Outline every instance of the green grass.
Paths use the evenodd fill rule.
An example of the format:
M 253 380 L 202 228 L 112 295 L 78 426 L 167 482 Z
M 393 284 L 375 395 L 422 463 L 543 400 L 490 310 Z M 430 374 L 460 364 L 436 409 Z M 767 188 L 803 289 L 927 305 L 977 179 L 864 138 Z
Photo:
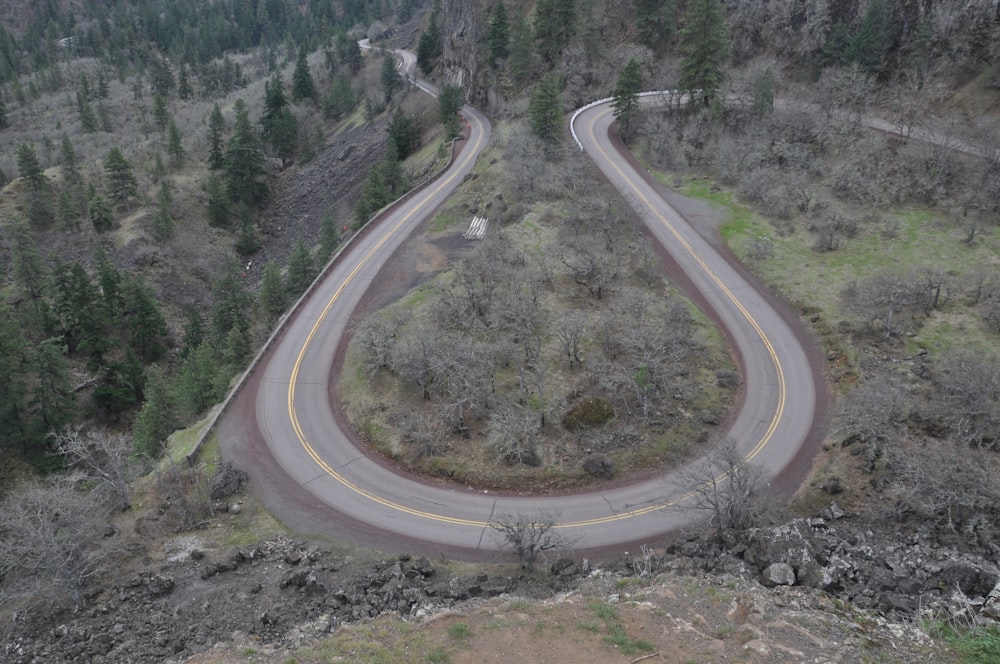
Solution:
M 629 655 L 637 654 L 643 652 L 649 652 L 653 650 L 652 644 L 643 640 L 633 639 L 629 636 L 621 624 L 614 624 L 609 627 L 609 635 L 604 638 L 604 642 L 609 645 L 616 647 L 624 654 Z
M 990 625 L 969 630 L 957 631 L 950 627 L 943 630 L 945 642 L 957 653 L 962 664 L 994 664 L 1000 661 L 1000 625 Z
M 905 274 L 925 268 L 935 268 L 948 275 L 954 285 L 979 270 L 1000 267 L 1000 226 L 986 229 L 972 248 L 962 242 L 962 231 L 940 217 L 936 211 L 923 209 L 900 209 L 882 213 L 880 222 L 861 222 L 857 236 L 845 239 L 837 250 L 829 252 L 814 251 L 815 236 L 805 228 L 805 222 L 800 220 L 786 226 L 792 232 L 782 232 L 765 219 L 734 201 L 732 193 L 724 190 L 713 191 L 710 181 L 695 179 L 687 182 L 682 190 L 684 194 L 710 203 L 726 211 L 728 218 L 721 227 L 721 235 L 737 256 L 753 268 L 765 283 L 781 293 L 792 304 L 823 312 L 829 320 L 841 318 L 840 294 L 850 283 L 886 271 Z M 943 352 L 956 345 L 985 350 L 995 347 L 995 335 L 990 333 L 959 296 L 924 318 L 915 338 L 908 340 L 910 352 L 923 347 L 932 352 Z M 761 237 L 771 239 L 772 256 L 755 264 L 751 258 L 752 240 Z M 890 225 L 895 229 L 894 237 L 886 237 L 884 232 Z M 672 179 L 669 175 L 658 174 L 660 180 Z
M 594 611 L 595 615 L 602 620 L 607 621 L 617 620 L 618 616 L 617 612 L 611 607 L 605 604 L 597 603 L 592 603 L 589 608 Z
M 471 636 L 472 632 L 468 624 L 462 622 L 458 622 L 448 626 L 448 633 L 451 638 L 457 640 L 461 640 L 466 639 Z

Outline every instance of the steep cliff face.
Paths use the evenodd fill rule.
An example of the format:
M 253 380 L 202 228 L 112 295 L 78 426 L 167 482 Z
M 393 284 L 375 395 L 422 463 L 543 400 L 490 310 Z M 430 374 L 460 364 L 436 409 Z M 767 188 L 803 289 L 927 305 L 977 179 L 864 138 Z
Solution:
M 494 0 L 445 0 L 442 4 L 442 31 L 444 39 L 443 48 L 442 69 L 445 80 L 461 85 L 465 90 L 469 102 L 488 108 L 490 91 L 493 87 L 488 80 L 486 57 L 486 40 L 490 9 L 495 4 Z

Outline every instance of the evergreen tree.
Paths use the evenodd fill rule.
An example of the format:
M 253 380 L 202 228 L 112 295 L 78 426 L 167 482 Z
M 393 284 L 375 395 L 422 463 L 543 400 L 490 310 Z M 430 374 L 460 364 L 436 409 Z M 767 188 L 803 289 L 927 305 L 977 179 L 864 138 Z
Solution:
M 340 32 L 337 37 L 337 56 L 342 65 L 348 69 L 351 73 L 355 74 L 360 71 L 363 61 L 360 47 L 357 41 L 350 38 L 346 33 Z
M 90 367 L 100 366 L 105 351 L 110 347 L 110 340 L 105 332 L 110 322 L 108 313 L 101 305 L 101 300 L 97 289 L 84 269 L 79 263 L 68 265 L 59 263 L 53 271 L 51 333 L 58 336 L 69 354 L 77 354 L 88 357 Z
M 431 72 L 437 60 L 443 54 L 443 38 L 439 23 L 441 6 L 440 0 L 435 0 L 435 4 L 430 17 L 428 28 L 421 36 L 418 42 L 417 55 L 417 64 L 426 74 Z
M 614 116 L 618 123 L 621 137 L 626 143 L 630 140 L 633 118 L 639 107 L 639 94 L 642 90 L 643 82 L 639 64 L 633 57 L 620 74 L 613 95 Z
M 846 51 L 850 40 L 847 28 L 843 20 L 838 19 L 834 24 L 821 50 L 820 57 L 820 64 L 825 67 L 828 66 L 838 66 L 846 63 Z
M 225 121 L 218 103 L 215 103 L 210 115 L 208 132 L 209 150 L 208 164 L 211 169 L 220 169 L 225 166 L 224 143 L 225 125 Z
M 274 261 L 269 260 L 265 266 L 261 286 L 258 297 L 259 308 L 267 324 L 277 319 L 286 309 L 288 300 L 286 293 L 286 287 L 282 279 L 281 270 Z
M 185 154 L 182 142 L 182 135 L 173 118 L 169 120 L 168 131 L 167 151 L 171 156 L 175 167 L 179 166 L 183 163 Z
M 662 55 L 673 41 L 676 29 L 676 11 L 675 0 L 635 0 L 636 23 L 639 33 L 639 42 L 650 48 L 658 55 Z
M 88 215 L 93 227 L 96 232 L 100 233 L 110 230 L 113 226 L 113 210 L 110 204 L 106 198 L 100 194 L 96 194 L 88 201 Z
M 81 91 L 77 91 L 77 105 L 78 115 L 84 132 L 91 133 L 96 132 L 99 128 L 99 124 L 98 119 L 86 95 Z
M 48 180 L 44 174 L 40 164 L 33 144 L 23 143 L 17 149 L 17 160 L 19 175 L 27 183 L 27 190 L 26 195 L 28 220 L 34 227 L 41 227 L 49 223 L 52 219 L 52 198 Z
M 225 339 L 231 329 L 236 328 L 245 331 L 249 325 L 249 314 L 252 304 L 252 300 L 246 288 L 239 266 L 234 262 L 229 265 L 223 277 L 214 284 L 214 304 L 212 308 L 212 332 L 215 340 L 220 341 Z
M 263 179 L 265 174 L 264 165 L 264 157 L 259 140 L 250 122 L 247 107 L 243 99 L 238 99 L 234 106 L 236 115 L 233 134 L 227 144 L 225 157 L 227 192 L 231 201 L 254 205 L 263 201 L 267 193 L 267 186 Z
M 317 261 L 321 266 L 327 263 L 333 255 L 340 243 L 340 235 L 335 217 L 329 209 L 325 214 L 321 223 L 320 238 L 320 245 L 317 257 Z
M 62 168 L 63 180 L 69 185 L 77 185 L 81 184 L 82 180 L 79 170 L 79 165 L 77 156 L 72 143 L 68 135 L 63 134 L 60 146 L 60 160 Z
M 446 84 L 441 90 L 439 97 L 439 113 L 441 121 L 445 129 L 446 139 L 454 138 L 460 135 L 458 119 L 458 115 L 464 103 L 464 92 L 460 86 L 453 84 Z
M 514 82 L 518 85 L 524 85 L 528 80 L 533 69 L 532 36 L 531 28 L 525 16 L 520 16 L 514 24 L 511 37 L 510 54 L 508 65 Z
M 27 388 L 25 377 L 28 349 L 13 311 L 8 305 L 0 303 L 0 430 L 3 434 L 0 438 L 0 443 L 4 447 L 11 448 L 24 445 L 25 433 L 22 418 Z
M 102 305 L 110 320 L 115 323 L 120 323 L 125 311 L 125 304 L 122 283 L 122 275 L 99 244 L 95 251 L 95 257 L 97 283 L 102 299 Z
M 138 184 L 134 174 L 132 166 L 116 146 L 108 151 L 104 159 L 104 169 L 107 181 L 107 193 L 111 200 L 120 203 L 124 203 L 127 211 L 130 211 L 130 201 L 137 193 Z
M 80 231 L 80 219 L 81 211 L 73 194 L 69 188 L 61 190 L 58 200 L 57 214 L 63 229 L 69 231 Z
M 35 450 L 42 450 L 48 434 L 62 430 L 64 426 L 71 422 L 75 413 L 75 406 L 68 368 L 60 339 L 50 338 L 36 344 L 29 360 L 29 370 L 35 377 L 28 397 L 29 417 L 29 441 Z
M 870 75 L 878 74 L 883 66 L 885 56 L 891 46 L 891 36 L 888 12 L 884 0 L 872 0 L 858 24 L 857 30 L 852 34 L 847 43 L 844 53 L 845 60 L 849 63 L 857 63 L 863 71 Z
M 23 296 L 34 302 L 38 301 L 44 293 L 46 274 L 41 255 L 38 250 L 33 236 L 27 225 L 15 218 L 14 222 L 11 227 L 12 243 L 12 258 L 14 283 Z
M 351 111 L 356 107 L 357 101 L 351 86 L 349 77 L 342 73 L 338 73 L 333 78 L 331 86 L 323 100 L 323 109 L 324 117 L 328 119 L 335 119 Z
M 161 356 L 165 348 L 164 342 L 167 332 L 167 326 L 159 304 L 150 286 L 138 275 L 126 282 L 124 290 L 125 317 L 128 327 L 130 349 L 146 362 L 153 362 Z
M 402 87 L 402 82 L 397 72 L 395 58 L 390 54 L 386 54 L 383 60 L 380 79 L 382 85 L 385 105 L 389 103 L 394 93 Z
M 729 57 L 729 46 L 723 7 L 720 0 L 690 0 L 684 16 L 683 27 L 679 34 L 679 50 L 682 56 L 680 79 L 680 88 L 687 91 L 697 91 L 705 105 L 709 105 L 714 98 L 724 78 L 724 65 Z
M 508 53 L 508 46 L 510 37 L 509 30 L 509 20 L 506 8 L 503 2 L 498 2 L 493 11 L 490 18 L 487 40 L 491 63 L 492 65 L 496 66 L 496 62 L 506 57 Z
M 161 183 L 157 201 L 157 209 L 153 217 L 153 225 L 152 230 L 154 238 L 158 241 L 163 242 L 171 238 L 174 232 L 174 222 L 171 209 L 173 201 L 168 182 L 164 179 Z
M 309 67 L 307 60 L 307 55 L 305 47 L 300 47 L 299 49 L 292 80 L 292 95 L 293 101 L 297 103 L 307 100 L 317 103 L 317 95 L 314 82 Z
M 180 68 L 178 82 L 178 94 L 179 98 L 186 101 L 193 96 L 193 90 L 190 84 L 188 76 L 188 70 L 186 64 L 182 63 Z
M 171 118 L 171 116 L 167 107 L 165 98 L 156 92 L 153 97 L 153 115 L 155 124 L 160 131 L 165 130 Z
M 208 224 L 212 227 L 221 228 L 229 227 L 230 215 L 227 192 L 222 180 L 217 174 L 210 174 L 205 185 L 205 190 L 208 196 L 207 207 Z
M 282 82 L 278 76 L 274 75 L 265 85 L 265 92 L 264 107 L 260 121 L 262 138 L 266 141 L 270 141 L 271 135 L 275 127 L 288 112 L 289 103 L 284 91 Z
M 537 0 L 535 8 L 534 37 L 538 44 L 538 51 L 547 62 L 553 62 L 567 44 L 575 29 L 575 0 Z
M 541 139 L 548 142 L 556 142 L 561 138 L 562 115 L 562 104 L 559 79 L 555 72 L 550 72 L 543 78 L 534 91 L 529 102 L 528 110 L 532 132 Z
M 390 139 L 395 145 L 399 159 L 404 160 L 417 149 L 419 141 L 419 130 L 415 120 L 406 114 L 402 109 L 398 108 L 394 113 L 387 128 Z
M 0 130 L 4 129 L 9 127 L 9 121 L 6 103 L 4 99 L 2 94 L 0 94 Z
M 18 148 L 16 152 L 17 165 L 19 176 L 25 180 L 30 190 L 34 191 L 38 191 L 44 188 L 47 184 L 47 180 L 40 165 L 34 145 L 30 143 L 22 143 Z
M 97 98 L 101 100 L 108 99 L 109 95 L 109 90 L 103 68 L 98 74 Z
M 310 251 L 303 241 L 299 238 L 289 258 L 287 270 L 286 286 L 291 297 L 299 297 L 313 281 L 316 275 L 316 271 Z
M 150 368 L 144 391 L 144 402 L 137 416 L 132 429 L 136 454 L 150 458 L 158 458 L 162 453 L 165 440 L 180 425 L 169 393 L 167 380 L 157 366 L 153 364 Z

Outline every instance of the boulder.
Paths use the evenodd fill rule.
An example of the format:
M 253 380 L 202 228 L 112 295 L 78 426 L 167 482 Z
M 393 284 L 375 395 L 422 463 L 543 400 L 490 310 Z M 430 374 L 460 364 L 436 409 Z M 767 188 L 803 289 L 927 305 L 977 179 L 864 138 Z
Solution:
M 766 587 L 783 586 L 790 586 L 795 585 L 796 581 L 795 571 L 790 564 L 779 562 L 770 565 L 763 570 L 761 577 L 761 581 Z

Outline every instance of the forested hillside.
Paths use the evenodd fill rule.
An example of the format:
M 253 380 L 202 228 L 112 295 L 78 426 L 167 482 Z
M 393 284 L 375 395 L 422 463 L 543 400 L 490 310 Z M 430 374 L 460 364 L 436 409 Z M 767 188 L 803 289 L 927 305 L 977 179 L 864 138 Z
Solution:
M 358 321 L 339 390 L 362 438 L 414 470 L 487 487 L 577 487 L 686 461 L 711 445 L 740 386 L 739 369 L 714 328 L 665 277 L 663 262 L 625 201 L 597 177 L 566 131 L 567 113 L 595 99 L 613 96 L 618 135 L 677 205 L 777 298 L 786 301 L 815 338 L 831 394 L 827 440 L 792 508 L 804 516 L 856 517 L 857 529 L 829 549 L 805 548 L 822 590 L 869 608 L 908 616 L 933 605 L 935 619 L 975 623 L 995 576 L 978 555 L 995 556 L 1000 532 L 1000 96 L 1000 9 L 993 0 L 118 0 L 7 1 L 0 19 L 0 592 L 0 609 L 15 615 L 20 657 L 160 658 L 203 650 L 236 629 L 232 621 L 210 622 L 213 611 L 252 615 L 254 640 L 278 639 L 325 610 L 306 575 L 244 588 L 234 581 L 213 595 L 214 577 L 266 558 L 263 548 L 199 567 L 204 552 L 194 547 L 186 575 L 201 608 L 168 606 L 175 583 L 146 569 L 168 556 L 161 540 L 231 526 L 222 548 L 257 539 L 262 507 L 227 502 L 246 477 L 213 455 L 193 470 L 164 461 L 168 436 L 204 416 L 345 238 L 393 198 L 435 173 L 461 129 L 457 112 L 466 99 L 489 113 L 495 130 L 485 159 L 399 261 L 426 282 L 380 311 Z M 724 507 L 747 507 L 748 518 L 704 545 L 706 564 L 759 571 L 745 555 L 749 536 L 775 516 L 764 486 L 717 501 L 713 525 L 727 525 Z M 390 54 L 360 50 L 363 36 L 379 46 L 415 49 L 420 73 L 442 87 L 440 101 L 409 91 Z M 961 584 L 933 561 L 967 555 L 961 610 L 950 615 L 946 594 Z M 477 247 L 460 237 L 470 217 L 483 215 L 495 234 Z M 332 594 L 345 620 L 364 618 L 371 606 Z M 266 603 L 287 587 L 287 617 L 278 619 Z M 644 109 L 635 94 L 648 89 L 674 91 Z M 304 558 L 283 544 L 274 560 L 293 567 Z M 155 605 L 157 626 L 132 624 Z M 418 601 L 391 596 L 406 615 Z M 57 623 L 71 636 L 51 646 Z M 123 591 L 125 568 L 141 579 Z M 217 469 L 218 497 L 205 485 Z M 866 554 L 874 573 L 849 557 Z M 145 636 L 122 645 L 134 627 Z
M 409 21 L 417 7 L 415 2 L 55 2 L 15 4 L 0 22 L 0 184 L 6 185 L 0 198 L 4 276 L 0 442 L 5 458 L 51 468 L 62 464 L 52 434 L 83 425 L 133 433 L 139 456 L 158 457 L 166 435 L 216 403 L 282 311 L 307 285 L 353 223 L 353 197 L 363 178 L 362 164 L 384 141 L 387 103 L 399 112 L 406 90 L 366 94 L 383 61 L 365 68 L 357 39 L 387 32 L 380 18 L 396 23 Z M 310 196 L 293 186 L 302 179 L 315 183 L 321 194 Z M 367 203 L 378 208 L 393 191 L 386 190 Z M 316 159 L 328 144 L 344 153 Z

